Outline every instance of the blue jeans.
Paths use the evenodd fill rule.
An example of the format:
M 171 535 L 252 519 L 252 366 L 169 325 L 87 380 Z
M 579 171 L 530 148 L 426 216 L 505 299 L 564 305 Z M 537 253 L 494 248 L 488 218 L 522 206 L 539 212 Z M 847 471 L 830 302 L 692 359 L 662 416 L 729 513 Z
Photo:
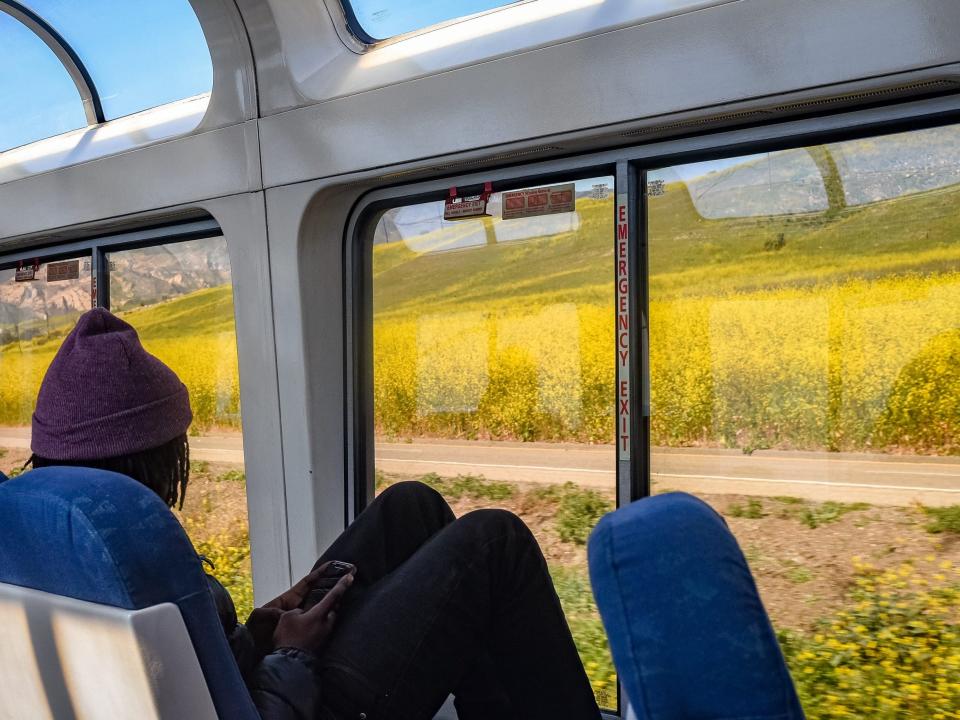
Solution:
M 454 694 L 460 720 L 557 720 L 597 720 L 600 714 L 539 547 L 527 526 L 517 516 L 502 510 L 477 510 L 457 519 L 439 493 L 418 482 L 396 484 L 380 495 L 319 559 L 318 563 L 336 559 L 357 565 L 357 578 L 338 615 L 337 628 L 321 656 L 323 701 L 334 718 L 379 720 L 430 720 L 449 694 Z

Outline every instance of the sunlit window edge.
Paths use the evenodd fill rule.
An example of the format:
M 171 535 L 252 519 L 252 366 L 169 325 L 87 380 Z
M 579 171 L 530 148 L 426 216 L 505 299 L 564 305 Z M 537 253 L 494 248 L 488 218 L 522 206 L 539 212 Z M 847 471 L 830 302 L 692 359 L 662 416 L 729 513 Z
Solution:
M 210 92 L 161 105 L 115 119 L 99 125 L 92 125 L 11 148 L 0 152 L 0 170 L 44 159 L 60 154 L 68 157 L 72 151 L 83 146 L 87 151 L 83 157 L 64 161 L 63 165 L 74 164 L 117 152 L 189 134 L 201 124 L 209 107 Z M 159 135 L 148 140 L 104 153 L 93 152 L 99 143 L 125 135 L 162 127 L 165 123 L 174 126 L 169 133 Z M 194 117 L 197 121 L 185 129 L 175 130 L 178 122 Z

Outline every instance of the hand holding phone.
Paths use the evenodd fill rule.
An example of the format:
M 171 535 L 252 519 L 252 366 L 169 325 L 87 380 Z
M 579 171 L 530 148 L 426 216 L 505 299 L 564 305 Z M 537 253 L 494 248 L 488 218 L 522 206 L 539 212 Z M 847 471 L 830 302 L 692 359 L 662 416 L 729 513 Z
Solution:
M 332 589 L 336 586 L 340 579 L 346 575 L 354 573 L 356 568 L 353 564 L 341 561 L 331 561 L 323 568 L 318 577 L 311 582 L 311 588 L 300 605 L 300 609 L 308 611 L 323 600 Z

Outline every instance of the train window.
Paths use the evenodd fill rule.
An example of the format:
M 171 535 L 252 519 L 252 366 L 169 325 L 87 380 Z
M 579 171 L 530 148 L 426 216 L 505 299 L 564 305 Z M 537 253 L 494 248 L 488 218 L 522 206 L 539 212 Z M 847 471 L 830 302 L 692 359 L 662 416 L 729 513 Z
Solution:
M 0 76 L 0 108 L 4 109 L 0 117 L 0 152 L 86 126 L 87 122 L 82 101 L 73 80 L 58 59 L 42 40 L 18 20 L 0 11 L 0 42 L 3 46 L 5 70 Z
M 511 4 L 517 0 L 463 0 L 457 3 L 444 2 L 439 0 L 417 0 L 410 2 L 399 2 L 395 0 L 348 0 L 348 14 L 352 14 L 355 28 L 361 31 L 360 36 L 374 40 L 381 40 L 422 29 L 443 22 Z
M 960 234 L 960 125 L 657 170 L 647 176 L 649 262 L 652 471 L 655 492 L 684 489 L 702 496 L 724 515 L 744 549 L 783 644 L 808 717 L 946 717 L 957 709 L 957 611 L 960 545 L 945 540 L 944 531 L 956 532 L 960 492 Z
M 189 390 L 194 419 L 190 431 L 191 477 L 181 518 L 198 551 L 213 562 L 216 576 L 231 591 L 240 617 L 246 617 L 253 606 L 239 391 L 238 365 L 230 264 L 223 236 L 107 253 L 111 309 L 137 329 L 145 348 L 165 362 L 178 374 Z
M 89 255 L 50 263 L 38 261 L 24 263 L 22 268 L 14 267 L 0 271 L 0 427 L 4 472 L 17 472 L 29 456 L 30 425 L 39 387 L 48 366 L 78 317 L 91 307 L 91 282 L 90 259 Z
M 208 48 L 199 23 L 188 0 L 141 0 L 137 2 L 116 2 L 112 0 L 20 0 L 23 4 L 56 30 L 65 40 L 87 68 L 98 94 L 107 120 L 113 119 L 177 100 L 210 92 L 212 88 L 212 64 Z
M 398 207 L 383 214 L 372 237 L 373 350 L 376 482 L 378 490 L 403 479 L 420 479 L 443 492 L 458 514 L 480 507 L 503 507 L 518 513 L 533 530 L 543 548 L 592 685 L 603 707 L 616 707 L 616 681 L 603 630 L 591 596 L 586 568 L 585 541 L 596 520 L 615 505 L 613 178 L 603 177 L 560 184 L 570 204 L 564 212 L 502 220 L 503 194 L 491 195 L 487 217 L 445 222 L 443 201 Z

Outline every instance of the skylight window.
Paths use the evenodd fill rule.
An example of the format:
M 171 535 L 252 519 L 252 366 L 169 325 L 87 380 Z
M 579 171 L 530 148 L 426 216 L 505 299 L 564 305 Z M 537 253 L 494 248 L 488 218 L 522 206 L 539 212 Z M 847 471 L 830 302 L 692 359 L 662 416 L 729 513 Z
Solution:
M 0 152 L 47 137 L 84 127 L 87 123 L 83 103 L 76 87 L 68 72 L 55 55 L 40 38 L 19 21 L 8 15 L 0 12 L 0 44 L 3 48 L 4 72 L 0 74 L 0 137 Z
M 354 29 L 362 39 L 374 41 L 386 39 L 418 30 L 440 23 L 511 4 L 516 0 L 460 0 L 454 3 L 447 0 L 349 0 L 348 13 L 353 15 Z
M 212 85 L 212 62 L 201 28 L 188 0 L 138 0 L 134 3 L 111 0 L 19 0 L 27 7 L 58 31 L 84 63 L 98 92 L 106 119 L 110 120 L 188 97 L 210 92 Z

